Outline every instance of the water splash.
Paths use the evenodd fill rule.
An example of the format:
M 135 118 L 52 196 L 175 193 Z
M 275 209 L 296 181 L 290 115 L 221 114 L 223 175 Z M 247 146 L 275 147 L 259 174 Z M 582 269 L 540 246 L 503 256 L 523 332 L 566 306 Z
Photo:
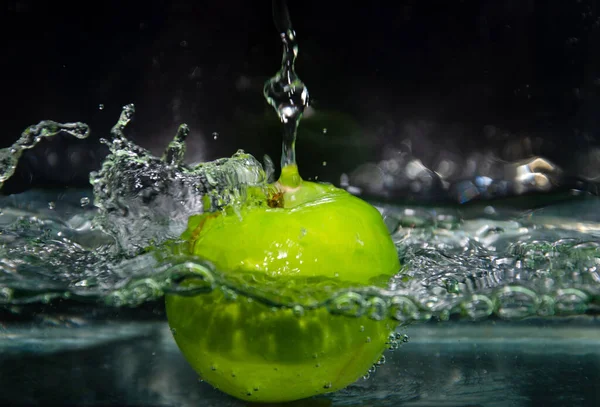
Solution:
M 281 69 L 270 79 L 265 83 L 263 92 L 267 101 L 276 111 L 283 125 L 283 138 L 281 164 L 282 168 L 296 166 L 295 149 L 295 144 L 297 133 L 297 129 L 303 113 L 309 102 L 309 96 L 307 88 L 295 72 L 295 62 L 298 52 L 298 47 L 295 33 L 292 27 L 287 7 L 286 0 L 273 0 L 273 19 L 280 34 L 283 46 L 283 55 Z
M 495 316 L 506 319 L 519 319 L 529 316 L 568 315 L 599 312 L 600 308 L 600 225 L 596 214 L 599 198 L 563 204 L 563 209 L 555 208 L 556 213 L 578 213 L 578 219 L 553 214 L 550 208 L 516 215 L 499 211 L 491 218 L 483 208 L 469 212 L 452 208 L 424 208 L 389 206 L 380 208 L 392 233 L 404 269 L 384 287 L 342 285 L 323 280 L 283 282 L 258 275 L 225 273 L 196 257 L 180 255 L 171 247 L 165 245 L 145 253 L 128 256 L 117 250 L 112 238 L 91 225 L 98 209 L 80 206 L 81 197 L 88 192 L 63 194 L 60 201 L 50 193 L 31 192 L 0 198 L 3 213 L 0 217 L 0 303 L 9 306 L 26 303 L 47 302 L 55 298 L 69 298 L 121 307 L 132 306 L 158 299 L 167 291 L 184 295 L 198 295 L 215 290 L 223 290 L 232 301 L 245 301 L 250 298 L 273 307 L 301 310 L 300 314 L 316 308 L 326 308 L 332 313 L 349 317 L 365 315 L 376 320 L 388 318 L 403 322 L 453 318 L 480 319 Z M 194 280 L 192 287 L 178 285 L 185 278 Z M 47 208 L 47 201 L 59 202 L 54 211 Z
M 80 139 L 84 139 L 88 137 L 90 132 L 89 128 L 86 124 L 78 122 L 74 123 L 58 123 L 53 121 L 45 120 L 29 127 L 24 131 L 19 139 L 11 146 L 7 148 L 0 149 L 0 188 L 2 188 L 4 182 L 10 178 L 15 172 L 19 159 L 26 150 L 31 149 L 44 139 L 56 136 L 58 134 L 65 133 Z
M 124 132 L 135 112 L 134 105 L 128 105 L 123 108 L 120 118 L 111 131 L 112 140 L 102 140 L 110 149 L 100 171 L 91 173 L 90 178 L 94 193 L 94 204 L 100 210 L 94 222 L 103 230 L 114 237 L 120 248 L 129 254 L 134 254 L 152 245 L 157 245 L 169 239 L 177 239 L 186 228 L 189 217 L 206 211 L 218 210 L 231 203 L 244 201 L 248 186 L 264 186 L 268 177 L 256 159 L 240 150 L 231 158 L 204 163 L 191 167 L 184 164 L 185 140 L 190 132 L 186 124 L 180 126 L 174 138 L 169 144 L 161 158 L 156 157 L 146 150 L 127 139 Z
M 597 269 L 600 257 L 600 226 L 596 214 L 597 198 L 579 201 L 577 208 L 558 210 L 554 216 L 550 208 L 518 216 L 485 207 L 478 214 L 446 208 L 429 209 L 392 206 L 380 208 L 396 243 L 403 269 L 386 287 L 344 287 L 325 281 L 298 282 L 284 286 L 276 280 L 256 281 L 257 276 L 223 273 L 199 258 L 178 255 L 171 245 L 138 254 L 151 243 L 158 244 L 179 235 L 189 215 L 204 210 L 217 210 L 237 199 L 243 199 L 245 187 L 265 185 L 266 173 L 253 157 L 241 152 L 230 158 L 187 168 L 182 162 L 188 129 L 183 125 L 160 159 L 128 140 L 124 132 L 134 113 L 133 105 L 127 105 L 113 129 L 109 155 L 101 170 L 91 176 L 97 207 L 81 206 L 82 195 L 63 193 L 61 198 L 43 196 L 34 191 L 1 199 L 0 302 L 11 305 L 70 297 L 97 301 L 114 306 L 134 306 L 160 297 L 167 291 L 190 295 L 218 289 L 226 290 L 232 298 L 252 298 L 274 307 L 308 310 L 324 306 L 332 313 L 352 317 L 366 315 L 374 319 L 390 318 L 405 322 L 455 316 L 473 319 L 495 316 L 511 319 L 534 315 L 573 314 L 599 311 L 600 279 Z M 65 128 L 79 136 L 88 134 L 87 125 L 34 126 L 39 134 L 49 135 Z M 183 276 L 194 277 L 193 290 L 177 285 Z M 565 216 L 577 212 L 577 220 Z M 49 209 L 48 202 L 55 202 L 54 209 Z

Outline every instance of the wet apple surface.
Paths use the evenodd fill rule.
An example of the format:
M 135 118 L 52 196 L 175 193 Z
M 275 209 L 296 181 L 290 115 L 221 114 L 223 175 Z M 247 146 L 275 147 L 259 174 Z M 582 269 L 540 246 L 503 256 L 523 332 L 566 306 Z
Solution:
M 309 309 L 298 315 L 298 309 L 272 308 L 262 303 L 231 300 L 218 288 L 211 293 L 190 297 L 171 295 L 166 298 L 168 320 L 176 341 L 186 358 L 203 379 L 226 393 L 242 399 L 266 402 L 295 400 L 343 388 L 363 375 L 381 356 L 394 326 L 392 321 L 334 315 L 326 308 Z M 284 291 L 292 286 L 297 293 L 304 283 L 325 287 L 330 291 L 370 284 L 393 276 L 400 267 L 395 247 L 379 213 L 374 207 L 342 190 L 330 186 L 298 180 L 295 187 L 284 187 L 278 183 L 278 199 L 225 212 L 203 214 L 190 219 L 188 231 L 184 234 L 192 253 L 210 261 L 224 273 L 248 276 L 247 280 L 257 284 L 275 283 Z

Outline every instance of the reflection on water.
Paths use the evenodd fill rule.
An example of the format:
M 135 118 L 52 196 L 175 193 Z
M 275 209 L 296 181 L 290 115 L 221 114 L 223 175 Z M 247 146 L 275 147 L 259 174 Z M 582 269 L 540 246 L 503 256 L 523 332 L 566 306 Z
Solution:
M 559 323 L 538 320 L 525 323 L 468 323 L 416 325 L 410 328 L 411 340 L 397 351 L 386 353 L 386 361 L 369 380 L 360 380 L 346 389 L 330 395 L 283 405 L 290 407 L 327 406 L 438 406 L 443 405 L 527 406 L 533 401 L 548 406 L 573 405 L 593 405 L 600 395 L 597 385 L 600 360 L 598 322 L 585 319 L 566 319 Z M 252 405 L 229 397 L 200 380 L 180 354 L 164 321 L 91 323 L 77 328 L 47 327 L 43 335 L 30 329 L 9 328 L 3 330 L 1 344 L 5 344 L 7 335 L 22 343 L 21 349 L 0 349 L 0 374 L 3 379 L 3 390 L 0 400 L 6 403 L 52 403 L 58 400 L 65 404 L 82 404 L 98 405 L 115 404 L 172 406 L 181 405 L 242 407 Z

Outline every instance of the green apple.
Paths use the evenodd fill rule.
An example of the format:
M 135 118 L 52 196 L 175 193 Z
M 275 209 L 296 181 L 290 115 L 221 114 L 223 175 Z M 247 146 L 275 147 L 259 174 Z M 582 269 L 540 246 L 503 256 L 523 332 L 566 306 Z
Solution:
M 302 291 L 320 291 L 326 296 L 345 288 L 376 284 L 394 275 L 400 267 L 396 250 L 379 212 L 369 204 L 334 186 L 301 181 L 295 166 L 283 168 L 281 179 L 274 186 L 272 195 L 251 205 L 220 213 L 204 214 L 190 218 L 188 230 L 182 236 L 189 241 L 189 252 L 213 262 L 220 271 L 234 278 L 242 278 L 250 284 L 261 284 L 283 297 L 302 300 Z M 300 399 L 340 389 L 357 380 L 379 359 L 395 326 L 390 320 L 376 321 L 365 316 L 351 317 L 332 314 L 324 307 L 308 308 L 299 317 L 298 309 L 270 307 L 258 301 L 233 300 L 217 288 L 213 292 L 193 297 L 170 295 L 166 297 L 167 317 L 176 342 L 188 361 L 204 380 L 234 397 L 257 402 L 280 402 Z

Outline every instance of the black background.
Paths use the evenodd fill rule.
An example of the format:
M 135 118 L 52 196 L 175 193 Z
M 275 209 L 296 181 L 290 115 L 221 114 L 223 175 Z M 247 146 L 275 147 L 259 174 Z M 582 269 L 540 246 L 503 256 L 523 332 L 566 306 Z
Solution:
M 431 162 L 441 150 L 464 156 L 477 149 L 498 148 L 499 159 L 515 159 L 537 154 L 545 156 L 564 166 L 576 159 L 575 152 L 588 150 L 597 144 L 600 107 L 600 4 L 591 0 L 413 0 L 360 2 L 289 0 L 289 7 L 300 46 L 296 70 L 308 87 L 314 109 L 347 113 L 362 126 L 365 145 L 374 143 L 382 149 L 412 137 L 413 154 Z M 241 147 L 260 158 L 264 152 L 278 158 L 280 134 L 274 130 L 240 131 L 240 125 L 250 117 L 274 117 L 262 96 L 262 82 L 277 71 L 281 57 L 279 38 L 271 18 L 270 0 L 174 1 L 35 2 L 24 0 L 8 2 L 0 17 L 0 87 L 4 106 L 0 111 L 3 147 L 12 144 L 24 128 L 43 119 L 87 122 L 94 132 L 90 140 L 79 144 L 61 140 L 41 145 L 19 169 L 18 184 L 53 183 L 86 184 L 88 171 L 99 165 L 103 153 L 96 140 L 107 135 L 125 103 L 136 103 L 136 119 L 128 134 L 135 142 L 159 154 L 183 121 L 192 128 L 187 160 L 196 161 L 228 156 Z M 538 141 L 531 148 L 507 154 L 506 143 L 528 137 Z M 304 145 L 298 140 L 300 165 L 311 168 L 313 146 Z M 39 159 L 57 150 L 61 163 L 45 170 Z M 66 159 L 74 147 L 85 154 L 73 162 Z M 331 175 L 347 169 L 330 167 Z M 377 160 L 378 149 L 371 156 L 360 158 Z M 414 129 L 428 129 L 422 137 Z

